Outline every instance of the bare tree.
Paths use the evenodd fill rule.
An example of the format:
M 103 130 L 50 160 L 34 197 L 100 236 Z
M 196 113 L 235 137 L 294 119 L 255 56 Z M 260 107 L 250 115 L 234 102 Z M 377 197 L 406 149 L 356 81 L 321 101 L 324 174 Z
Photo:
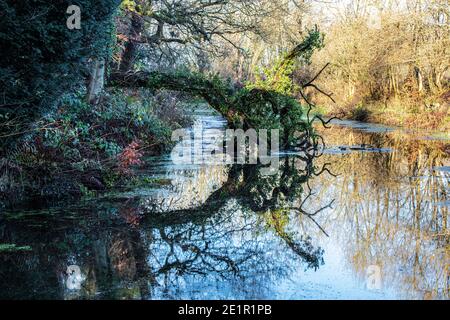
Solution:
M 122 72 L 130 70 L 136 61 L 138 52 L 137 48 L 141 46 L 152 49 L 159 54 L 173 55 L 179 49 L 186 50 L 186 46 L 199 50 L 210 50 L 219 49 L 215 40 L 222 40 L 235 46 L 232 36 L 239 33 L 252 32 L 257 32 L 258 23 L 269 13 L 265 10 L 261 10 L 264 0 L 158 0 L 154 1 L 144 0 L 135 1 L 126 1 L 124 6 L 125 18 L 121 20 L 122 38 L 124 42 L 124 47 L 119 64 L 119 68 Z

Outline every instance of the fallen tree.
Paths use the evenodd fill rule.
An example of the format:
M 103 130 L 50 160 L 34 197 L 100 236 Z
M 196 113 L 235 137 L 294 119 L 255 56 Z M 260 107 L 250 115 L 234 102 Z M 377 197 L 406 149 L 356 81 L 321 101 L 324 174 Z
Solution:
M 207 77 L 202 74 L 181 72 L 171 73 L 166 73 L 155 71 L 150 72 L 144 71 L 124 73 L 120 72 L 112 74 L 110 80 L 110 86 L 133 88 L 146 88 L 154 90 L 165 89 L 185 92 L 203 98 L 213 108 L 219 112 L 229 121 L 230 125 L 247 129 L 279 129 L 282 139 L 281 144 L 285 149 L 300 145 L 304 148 L 310 148 L 317 145 L 318 138 L 312 129 L 312 121 L 306 113 L 306 108 L 302 107 L 286 87 L 294 87 L 291 78 L 297 58 L 308 61 L 314 50 L 322 46 L 323 36 L 316 30 L 312 30 L 303 42 L 285 55 L 274 67 L 266 79 L 255 84 L 251 84 L 241 88 L 237 88 L 223 81 L 217 76 Z M 296 90 L 302 90 L 299 86 Z

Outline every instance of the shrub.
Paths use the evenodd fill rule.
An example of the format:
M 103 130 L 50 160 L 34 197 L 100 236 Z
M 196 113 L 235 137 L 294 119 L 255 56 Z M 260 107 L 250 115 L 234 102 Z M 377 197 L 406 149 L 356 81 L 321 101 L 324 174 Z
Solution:
M 5 0 L 0 2 L 0 45 L 2 53 L 0 59 L 0 84 L 2 100 L 0 111 L 0 118 L 9 119 L 8 126 L 0 126 L 0 134 L 6 129 L 7 133 L 20 130 L 23 126 L 31 123 L 40 115 L 55 107 L 55 102 L 64 92 L 68 92 L 78 85 L 82 84 L 88 75 L 89 59 L 108 56 L 110 49 L 109 45 L 113 37 L 113 16 L 120 0 L 60 0 L 56 1 L 38 0 Z M 69 16 L 66 12 L 69 5 L 79 5 L 82 11 L 81 30 L 69 30 L 65 22 Z M 11 139 L 2 139 L 0 148 Z
M 63 96 L 57 111 L 46 115 L 38 124 L 40 129 L 26 137 L 25 143 L 10 150 L 0 161 L 0 198 L 6 199 L 13 192 L 17 194 L 24 191 L 31 195 L 51 192 L 51 195 L 74 193 L 84 195 L 91 195 L 90 190 L 98 190 L 124 184 L 131 175 L 133 166 L 140 164 L 144 153 L 162 153 L 171 143 L 171 129 L 185 124 L 176 121 L 187 119 L 180 115 L 181 109 L 173 107 L 175 118 L 160 119 L 160 112 L 163 107 L 159 104 L 169 99 L 173 101 L 167 93 L 164 99 L 158 96 L 153 96 L 146 92 L 128 92 L 118 91 L 106 93 L 102 103 L 96 106 L 91 106 L 85 102 L 85 92 L 81 91 Z M 58 187 L 46 188 L 55 184 Z M 181 102 L 172 102 L 178 106 Z

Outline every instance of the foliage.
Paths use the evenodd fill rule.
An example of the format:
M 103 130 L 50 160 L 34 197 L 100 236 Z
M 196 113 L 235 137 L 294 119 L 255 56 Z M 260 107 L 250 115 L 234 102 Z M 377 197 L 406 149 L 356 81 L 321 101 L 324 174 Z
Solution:
M 311 122 L 304 120 L 304 111 L 292 96 L 294 86 L 290 77 L 297 60 L 308 62 L 313 51 L 321 46 L 322 36 L 316 31 L 310 31 L 302 43 L 284 56 L 268 73 L 270 81 L 258 81 L 255 86 L 237 87 L 214 73 L 193 72 L 187 65 L 180 71 L 169 73 L 155 71 L 130 74 L 117 67 L 121 72 L 118 78 L 111 70 L 115 65 L 111 63 L 112 46 L 119 30 L 113 26 L 115 12 L 119 5 L 119 0 L 103 0 L 94 2 L 86 0 L 50 2 L 39 0 L 28 0 L 20 5 L 12 1 L 4 1 L 0 5 L 5 16 L 1 23 L 0 40 L 4 49 L 0 66 L 0 79 L 4 100 L 0 108 L 0 134 L 2 138 L 2 160 L 0 168 L 0 185 L 1 189 L 57 194 L 70 189 L 70 193 L 89 193 L 90 189 L 99 190 L 122 182 L 123 175 L 128 175 L 132 166 L 139 164 L 142 149 L 159 152 L 170 145 L 170 128 L 182 126 L 185 119 L 179 113 L 178 105 L 168 96 L 156 103 L 152 96 L 139 90 L 123 90 L 119 87 L 143 88 L 152 89 L 154 93 L 161 89 L 179 91 L 203 98 L 236 126 L 259 129 L 280 129 L 285 148 L 295 146 L 297 132 L 307 132 L 306 139 L 313 137 Z M 259 0 L 203 3 L 197 0 L 188 1 L 174 7 L 165 3 L 158 7 L 152 1 L 123 1 L 121 8 L 131 14 L 131 19 L 144 19 L 142 32 L 131 32 L 132 39 L 125 37 L 135 50 L 143 48 L 134 45 L 137 40 L 157 44 L 163 42 L 198 45 L 213 41 L 214 36 L 224 38 L 238 32 L 246 32 L 253 28 L 260 15 L 251 16 L 245 13 L 254 12 Z M 103 83 L 103 71 L 89 75 L 92 65 L 102 70 L 101 61 L 106 61 L 106 74 L 119 90 L 102 92 L 95 90 L 95 100 L 89 99 L 93 106 L 86 102 L 86 91 L 91 95 L 91 85 L 86 89 L 84 80 L 91 78 L 90 84 Z M 82 30 L 69 30 L 66 25 L 68 5 L 80 5 L 82 12 Z M 7 140 L 20 137 L 20 142 L 13 146 Z M 152 26 L 159 30 L 154 37 L 148 34 Z M 238 14 L 235 8 L 240 8 L 244 11 Z M 227 13 L 234 14 L 228 20 Z
M 323 48 L 324 35 L 315 29 L 308 31 L 308 36 L 304 39 L 302 43 L 292 50 L 286 53 L 280 58 L 279 58 L 269 67 L 256 68 L 255 79 L 253 83 L 248 83 L 247 87 L 271 90 L 284 95 L 293 95 L 301 89 L 294 83 L 292 75 L 296 69 L 303 65 L 310 64 L 312 55 L 314 51 Z
M 112 38 L 112 19 L 118 0 L 77 0 L 71 1 L 67 0 L 57 1 L 31 0 L 16 1 L 6 0 L 0 2 L 0 46 L 2 50 L 2 57 L 0 61 L 0 86 L 2 99 L 0 103 L 0 121 L 5 124 L 0 127 L 0 135 L 5 132 L 9 133 L 20 130 L 22 125 L 32 123 L 39 115 L 43 114 L 55 106 L 54 101 L 62 94 L 68 92 L 85 80 L 88 75 L 87 69 L 92 58 L 108 56 L 110 49 L 109 44 Z M 66 25 L 66 21 L 69 16 L 66 12 L 70 5 L 79 5 L 82 12 L 81 30 L 70 30 Z M 1 140 L 6 143 L 6 138 Z
M 0 253 L 4 253 L 21 252 L 27 252 L 32 250 L 33 249 L 29 246 L 18 246 L 15 244 L 0 244 Z
M 134 141 L 126 147 L 118 156 L 118 162 L 119 160 L 118 168 L 119 172 L 123 173 L 124 174 L 129 174 L 130 172 L 130 167 L 132 166 L 139 165 L 143 164 L 141 159 L 143 155 L 139 150 L 139 143 L 135 141 Z
M 92 195 L 92 190 L 100 190 L 124 183 L 132 173 L 132 167 L 140 164 L 139 159 L 146 153 L 159 153 L 171 145 L 171 128 L 178 128 L 180 123 L 160 120 L 155 110 L 165 103 L 164 99 L 157 100 L 144 92 L 139 93 L 139 97 L 128 96 L 119 90 L 105 96 L 102 103 L 94 107 L 88 104 L 84 99 L 85 91 L 65 95 L 62 99 L 57 111 L 44 117 L 39 123 L 41 130 L 28 135 L 24 144 L 9 151 L 0 163 L 0 186 L 4 192 L 2 196 L 8 197 L 9 192 L 21 193 L 26 191 L 30 195 L 39 194 L 53 196 L 61 194 L 73 194 Z M 175 119 L 186 119 L 174 116 Z M 175 116 L 176 111 L 172 110 Z

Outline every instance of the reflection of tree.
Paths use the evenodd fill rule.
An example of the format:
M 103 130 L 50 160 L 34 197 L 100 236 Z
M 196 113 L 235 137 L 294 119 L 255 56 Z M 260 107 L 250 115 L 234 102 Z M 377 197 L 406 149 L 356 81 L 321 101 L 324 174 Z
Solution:
M 69 208 L 62 210 L 42 211 L 10 214 L 2 221 L 3 231 L 0 235 L 0 242 L 27 243 L 32 247 L 32 251 L 27 253 L 2 254 L 0 258 L 3 263 L 0 268 L 0 280 L 4 285 L 0 291 L 0 297 L 21 299 L 32 298 L 65 299 L 78 298 L 126 297 L 135 298 L 148 291 L 148 284 L 151 280 L 146 262 L 146 251 L 142 245 L 141 236 L 138 230 L 123 222 L 119 208 Z M 83 274 L 87 276 L 82 292 L 69 292 L 64 283 L 66 269 L 70 265 L 79 265 Z M 120 291 L 119 297 L 115 295 L 121 287 L 128 288 Z
M 390 148 L 393 152 L 385 153 L 356 153 L 333 157 L 332 171 L 339 173 L 339 178 L 332 181 L 319 178 L 313 188 L 324 192 L 316 197 L 336 197 L 339 210 L 334 220 L 340 230 L 343 243 L 347 243 L 348 258 L 355 270 L 364 278 L 368 265 L 376 264 L 382 267 L 385 283 L 393 285 L 408 297 L 449 298 L 450 234 L 448 228 L 448 189 L 449 175 L 433 168 L 448 165 L 448 156 L 445 152 L 446 143 L 402 136 L 395 133 L 391 134 L 363 133 L 348 129 L 331 130 L 327 131 L 327 143 L 334 145 L 345 144 L 349 145 L 364 144 L 380 148 Z M 327 156 L 319 161 L 331 161 Z M 332 225 L 322 224 L 332 229 Z
M 265 222 L 267 227 L 273 232 L 299 257 L 307 263 L 309 267 L 317 269 L 323 261 L 323 251 L 319 248 L 314 248 L 309 238 L 300 236 L 286 230 L 292 212 L 304 215 L 314 221 L 321 230 L 325 232 L 314 219 L 317 214 L 328 208 L 331 204 L 312 212 L 307 212 L 304 206 L 307 201 L 313 195 L 308 183 L 309 179 L 328 170 L 325 166 L 318 170 L 311 161 L 305 162 L 297 157 L 285 157 L 278 172 L 273 175 L 261 175 L 261 167 L 248 165 L 240 166 L 234 166 L 230 172 L 228 180 L 221 189 L 217 191 L 199 208 L 170 212 L 157 218 L 162 223 L 169 221 L 174 224 L 180 224 L 187 221 L 202 221 L 206 217 L 219 211 L 228 204 L 231 198 L 235 202 L 239 210 L 254 212 Z
M 257 232 L 263 232 L 256 216 L 248 212 L 244 212 L 237 203 L 222 208 L 219 213 L 206 219 L 202 222 L 182 224 L 155 230 L 154 242 L 151 247 L 151 257 L 153 272 L 158 280 L 161 287 L 155 289 L 166 297 L 174 299 L 177 290 L 185 290 L 191 294 L 188 298 L 193 298 L 195 294 L 189 287 L 199 281 L 203 282 L 205 290 L 217 283 L 235 281 L 244 283 L 257 281 L 259 286 L 267 287 L 271 277 L 277 277 L 285 274 L 289 266 L 271 257 L 268 253 L 277 249 L 275 244 L 267 244 L 263 236 L 258 236 Z M 183 288 L 183 284 L 188 288 Z
M 317 268 L 322 262 L 323 250 L 314 247 L 310 239 L 288 229 L 292 207 L 301 207 L 303 198 L 309 198 L 304 194 L 304 185 L 317 170 L 311 165 L 298 160 L 285 159 L 278 175 L 262 177 L 257 166 L 245 166 L 233 168 L 227 183 L 200 208 L 155 215 L 150 212 L 143 214 L 139 199 L 116 203 L 110 202 L 91 204 L 85 208 L 66 208 L 47 215 L 40 212 L 28 216 L 12 215 L 2 225 L 1 242 L 32 245 L 34 251 L 25 255 L 9 255 L 0 268 L 0 275 L 8 291 L 1 290 L 1 295 L 7 297 L 15 293 L 17 297 L 84 298 L 200 298 L 200 292 L 205 290 L 218 297 L 271 298 L 269 292 L 274 282 L 288 275 L 299 262 L 305 261 L 308 267 Z M 65 269 L 71 264 L 79 265 L 87 278 L 82 291 L 74 295 L 65 288 L 63 282 Z

